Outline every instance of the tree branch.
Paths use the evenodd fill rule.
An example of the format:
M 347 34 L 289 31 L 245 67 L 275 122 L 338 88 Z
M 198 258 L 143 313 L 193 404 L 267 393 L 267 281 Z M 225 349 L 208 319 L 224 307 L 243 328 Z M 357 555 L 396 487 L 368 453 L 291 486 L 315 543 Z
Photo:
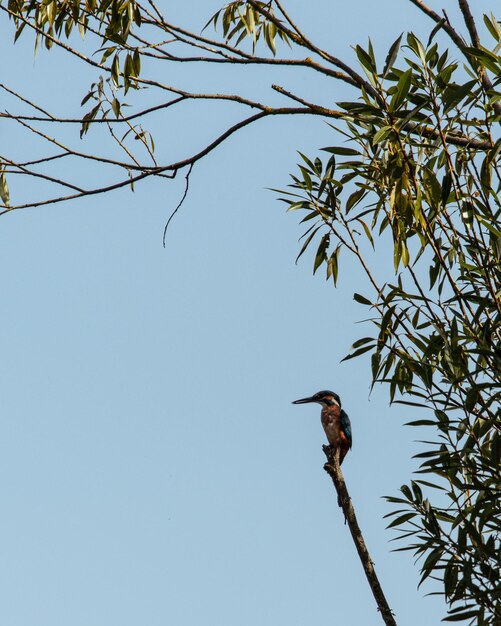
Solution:
M 247 0 L 247 3 L 272 23 L 280 30 L 286 33 L 289 38 L 297 45 L 305 48 L 316 54 L 321 58 L 331 63 L 347 74 L 346 79 L 344 74 L 338 77 L 340 80 L 344 80 L 350 84 L 362 87 L 373 97 L 377 97 L 377 94 L 370 83 L 348 65 L 336 57 L 328 53 L 315 45 L 302 33 L 299 35 L 294 31 L 287 28 L 275 17 L 267 11 L 262 8 L 255 0 Z
M 311 115 L 311 111 L 307 108 L 278 108 L 265 110 L 244 119 L 229 128 L 199 152 L 178 162 L 156 167 L 150 167 L 135 176 L 131 176 L 116 183 L 101 187 L 85 190 L 81 192 L 65 196 L 56 197 L 41 201 L 28 203 L 10 207 L 0 204 L 0 208 L 5 208 L 0 214 L 1 216 L 14 210 L 36 207 L 63 202 L 87 196 L 101 194 L 121 188 L 152 176 L 158 176 L 168 172 L 172 173 L 172 178 L 180 170 L 197 162 L 211 152 L 232 135 L 241 129 L 259 120 L 269 116 L 302 114 Z M 129 165 L 124 169 L 132 169 Z
M 469 6 L 467 0 L 457 0 L 461 11 L 467 28 L 471 38 L 472 44 L 474 47 L 479 48 L 480 46 L 480 42 L 474 19 Z
M 448 20 L 443 20 L 434 10 L 429 7 L 421 0 L 409 0 L 417 7 L 437 23 L 441 23 L 441 27 L 449 36 L 470 63 L 472 62 L 472 57 L 468 54 L 466 42 L 451 25 Z M 459 5 L 463 15 L 466 26 L 470 35 L 473 47 L 480 48 L 480 42 L 474 19 L 469 6 L 467 0 L 458 0 Z M 473 59 L 474 66 L 478 69 L 483 86 L 486 91 L 494 89 L 494 87 L 484 67 L 479 67 L 477 62 Z M 497 115 L 501 115 L 501 102 L 496 100 L 492 105 Z
M 324 445 L 323 450 L 327 458 L 327 462 L 324 466 L 325 471 L 328 473 L 332 480 L 338 496 L 338 502 L 343 511 L 345 519 L 348 525 L 365 573 L 383 620 L 386 626 L 396 626 L 396 622 L 384 594 L 375 571 L 374 566 L 369 553 L 359 526 L 351 500 L 347 489 L 339 462 L 339 452 L 330 446 Z
M 410 2 L 420 9 L 420 10 L 437 23 L 442 23 L 441 28 L 445 31 L 460 50 L 463 50 L 466 44 L 464 40 L 447 20 L 444 21 L 442 17 L 432 9 L 425 4 L 422 0 L 410 0 Z

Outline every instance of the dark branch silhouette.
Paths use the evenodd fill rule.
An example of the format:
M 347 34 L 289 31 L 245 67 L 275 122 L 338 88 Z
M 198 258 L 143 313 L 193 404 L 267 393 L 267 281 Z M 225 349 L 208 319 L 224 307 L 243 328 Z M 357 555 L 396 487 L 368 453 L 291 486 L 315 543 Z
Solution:
M 348 492 L 342 471 L 339 463 L 338 450 L 326 445 L 322 447 L 327 458 L 327 462 L 324 466 L 325 470 L 331 477 L 338 496 L 338 504 L 342 508 L 346 522 L 349 528 L 362 565 L 382 618 L 386 626 L 396 626 L 396 622 L 387 601 L 375 571 L 374 565 L 368 550 L 356 517 L 354 508 Z

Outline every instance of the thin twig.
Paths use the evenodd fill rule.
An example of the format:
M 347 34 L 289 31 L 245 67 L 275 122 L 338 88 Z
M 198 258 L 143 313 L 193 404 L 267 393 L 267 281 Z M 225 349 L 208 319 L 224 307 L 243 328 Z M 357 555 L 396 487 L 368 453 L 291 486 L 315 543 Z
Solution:
M 173 218 L 181 207 L 185 200 L 187 196 L 189 189 L 190 174 L 191 174 L 194 164 L 195 163 L 191 163 L 189 167 L 188 171 L 185 177 L 185 189 L 182 197 L 178 204 L 169 217 L 165 225 L 163 236 L 163 246 L 165 249 L 166 241 L 166 236 L 169 225 Z

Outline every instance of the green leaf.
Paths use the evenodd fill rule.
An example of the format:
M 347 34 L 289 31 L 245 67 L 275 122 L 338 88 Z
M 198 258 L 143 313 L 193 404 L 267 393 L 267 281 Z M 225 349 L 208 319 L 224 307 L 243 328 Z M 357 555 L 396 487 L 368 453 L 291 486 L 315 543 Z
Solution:
M 399 516 L 390 523 L 386 528 L 388 529 L 396 527 L 401 525 L 416 517 L 416 513 L 412 512 L 409 512 Z
M 111 55 L 115 52 L 116 48 L 116 46 L 110 46 L 106 48 L 105 47 L 103 55 L 101 59 L 100 64 L 103 65 Z
M 501 73 L 501 61 L 499 57 L 491 52 L 484 48 L 481 49 L 472 47 L 468 47 L 464 49 L 470 56 L 474 57 L 477 62 L 482 66 L 491 71 L 494 75 L 499 76 Z
M 299 151 L 298 152 L 298 153 L 303 160 L 311 171 L 315 171 L 315 167 L 313 163 L 306 155 Z
M 358 218 L 356 218 L 358 223 L 360 223 L 364 229 L 366 235 L 371 244 L 373 249 L 374 249 L 374 242 L 371 231 L 370 230 L 368 226 L 362 219 Z
M 353 294 L 353 299 L 357 302 L 364 305 L 372 306 L 372 302 L 371 301 L 360 294 L 356 293 Z
M 95 93 L 93 89 L 91 87 L 91 89 L 82 100 L 81 102 L 81 106 L 83 106 L 89 99 L 93 97 Z
M 274 23 L 268 22 L 264 27 L 264 34 L 265 40 L 274 57 L 276 54 L 275 38 L 276 32 L 276 27 Z
M 418 584 L 418 589 L 427 577 L 428 578 L 432 573 L 437 564 L 441 559 L 443 555 L 443 551 L 441 547 L 433 549 L 426 559 L 421 569 L 422 573 L 421 579 Z
M 320 150 L 322 150 L 333 154 L 349 156 L 360 156 L 360 152 L 354 149 L 340 146 L 336 146 L 332 147 L 325 147 Z
M 120 102 L 114 96 L 111 103 L 112 109 L 116 117 L 118 118 L 120 114 Z
M 474 408 L 480 397 L 480 394 L 478 388 L 474 387 L 469 389 L 466 396 L 465 403 L 465 407 L 468 412 L 471 412 Z
M 445 207 L 448 201 L 449 196 L 452 188 L 452 175 L 447 171 L 442 180 L 441 192 L 441 196 L 442 206 Z
M 382 77 L 385 78 L 390 70 L 391 70 L 396 59 L 397 58 L 403 33 L 402 33 L 392 45 L 389 50 L 388 54 L 386 58 Z
M 402 485 L 400 489 L 400 490 L 409 501 L 412 501 L 412 494 L 409 487 L 406 485 Z
M 10 196 L 9 189 L 6 177 L 4 171 L 0 171 L 0 197 L 5 206 L 8 207 L 10 206 Z
M 393 130 L 391 126 L 383 126 L 380 130 L 376 132 L 372 139 L 373 145 L 376 145 L 383 142 L 384 141 L 391 135 Z
M 310 191 L 312 190 L 313 186 L 312 180 L 310 175 L 306 168 L 299 166 L 303 176 L 303 180 L 306 188 Z
M 341 248 L 341 244 L 338 244 L 336 248 L 329 259 L 327 263 L 327 280 L 332 276 L 334 284 L 334 286 L 337 286 L 338 274 L 339 255 Z
M 400 107 L 406 100 L 409 93 L 410 88 L 412 80 L 412 69 L 409 69 L 402 74 L 397 84 L 396 91 L 391 100 L 389 107 L 392 112 L 397 111 Z
M 409 254 L 407 246 L 404 240 L 401 243 L 402 256 L 401 256 L 404 267 L 407 267 L 409 263 Z
M 445 90 L 443 96 L 444 107 L 442 112 L 445 114 L 449 113 L 454 107 L 457 107 L 460 102 L 470 94 L 474 86 L 478 84 L 477 80 L 471 80 L 462 85 L 451 84 Z
M 133 54 L 133 62 L 132 60 L 133 73 L 135 77 L 139 77 L 141 69 L 141 57 L 137 49 L 136 49 Z
M 434 421 L 432 420 L 420 419 L 422 420 L 417 420 L 405 423 L 404 425 L 407 426 L 434 426 L 436 425 Z
M 478 617 L 478 609 L 473 610 L 464 610 L 458 613 L 448 615 L 447 617 L 443 618 L 442 622 L 443 621 L 453 622 L 454 621 L 464 621 Z
M 84 115 L 81 127 L 80 138 L 82 138 L 84 134 L 86 134 L 90 126 L 90 122 L 95 118 L 101 106 L 99 101 L 88 113 Z
M 330 243 L 330 234 L 326 232 L 322 237 L 319 245 L 317 251 L 314 262 L 313 274 L 315 274 L 317 270 L 323 262 L 327 260 L 326 253 Z
M 304 253 L 319 229 L 321 228 L 321 226 L 317 226 L 310 234 L 306 239 L 300 251 L 295 260 L 296 265 L 299 259 Z
M 446 18 L 443 18 L 438 21 L 436 25 L 431 32 L 428 41 L 427 46 L 429 47 L 438 31 L 439 31 L 446 22 Z
M 365 51 L 360 45 L 355 46 L 355 51 L 360 62 L 362 66 L 368 73 L 372 75 L 376 73 L 376 68 L 372 58 L 371 58 L 370 54 Z
M 350 195 L 346 203 L 346 213 L 348 213 L 363 197 L 367 194 L 367 190 L 362 188 L 356 191 Z
M 495 16 L 491 12 L 491 19 L 486 15 L 483 16 L 484 22 L 486 26 L 490 33 L 497 43 L 501 43 L 501 29 Z
M 419 39 L 411 32 L 407 34 L 407 43 L 410 47 L 420 59 L 423 64 L 426 64 L 426 54 L 423 46 Z
M 374 344 L 370 344 L 372 345 L 365 346 L 356 350 L 352 353 L 351 353 L 344 357 L 341 361 L 342 362 L 352 359 L 365 353 L 374 348 Z
M 400 264 L 402 253 L 402 251 L 401 242 L 397 240 L 394 244 L 394 252 L 393 257 L 395 274 L 398 270 L 398 268 Z
M 352 344 L 352 349 L 354 349 L 358 348 L 363 345 L 365 345 L 369 343 L 374 343 L 374 341 L 375 341 L 373 337 L 364 337 L 354 342 L 353 346 Z
M 119 86 L 120 69 L 119 62 L 119 56 L 117 52 L 114 57 L 112 64 L 111 71 L 111 77 L 114 85 L 117 89 Z

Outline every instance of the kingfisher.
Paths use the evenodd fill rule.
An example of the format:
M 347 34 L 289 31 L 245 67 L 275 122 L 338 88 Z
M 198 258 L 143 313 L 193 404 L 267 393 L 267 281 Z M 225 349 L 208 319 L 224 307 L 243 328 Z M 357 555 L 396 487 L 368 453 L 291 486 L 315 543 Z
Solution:
M 339 460 L 340 466 L 343 461 L 348 451 L 352 446 L 352 438 L 351 423 L 347 414 L 341 407 L 341 401 L 339 395 L 329 390 L 324 390 L 318 392 L 312 396 L 296 400 L 292 404 L 318 403 L 322 405 L 321 417 L 321 421 L 329 443 L 334 449 L 339 450 Z

